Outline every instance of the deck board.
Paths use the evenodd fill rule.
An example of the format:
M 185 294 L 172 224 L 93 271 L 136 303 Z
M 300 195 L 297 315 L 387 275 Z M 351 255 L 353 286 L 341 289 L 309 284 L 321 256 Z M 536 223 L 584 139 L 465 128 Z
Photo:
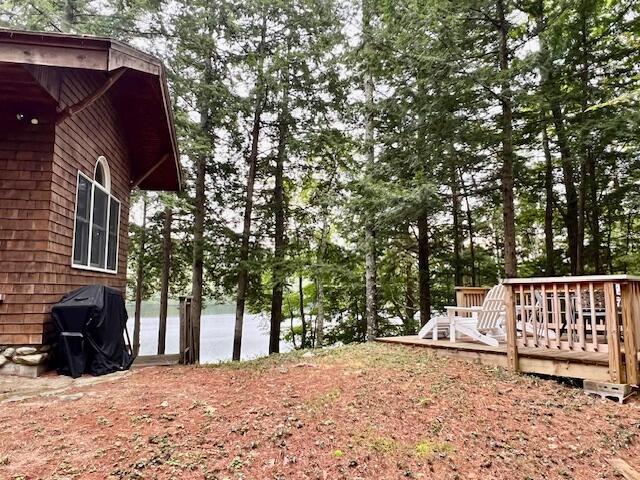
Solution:
M 140 355 L 134 360 L 133 367 L 154 366 L 171 366 L 179 364 L 180 356 L 179 354 L 165 354 L 163 355 Z

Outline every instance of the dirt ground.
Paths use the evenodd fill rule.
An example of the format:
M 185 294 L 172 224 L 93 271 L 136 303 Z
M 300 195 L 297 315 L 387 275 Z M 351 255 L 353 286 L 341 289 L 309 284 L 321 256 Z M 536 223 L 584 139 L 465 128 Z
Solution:
M 617 478 L 607 460 L 620 457 L 639 468 L 640 401 L 632 400 L 625 405 L 586 396 L 581 390 L 533 377 L 512 375 L 500 369 L 429 356 L 425 351 L 409 347 L 378 344 L 346 347 L 307 356 L 297 353 L 240 364 L 211 367 L 157 367 L 136 370 L 112 381 L 65 387 L 0 404 L 0 479 L 8 479 L 290 479 L 582 479 Z

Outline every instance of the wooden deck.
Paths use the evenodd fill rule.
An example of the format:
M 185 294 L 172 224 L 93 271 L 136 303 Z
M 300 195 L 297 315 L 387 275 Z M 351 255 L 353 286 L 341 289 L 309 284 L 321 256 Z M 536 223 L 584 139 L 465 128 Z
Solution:
M 180 354 L 166 354 L 162 355 L 141 355 L 136 358 L 133 363 L 133 367 L 160 366 L 169 366 L 178 365 L 180 361 Z
M 525 373 L 532 373 L 564 377 L 594 380 L 604 382 L 610 381 L 610 375 L 608 366 L 609 358 L 608 353 L 580 351 L 573 351 L 520 347 L 518 351 L 519 371 Z M 416 336 L 401 336 L 395 337 L 378 338 L 376 341 L 425 348 L 431 353 L 440 356 L 478 362 L 484 365 L 491 365 L 509 368 L 507 357 L 507 344 L 495 347 L 473 342 L 457 342 L 453 343 L 448 340 L 433 340 L 421 339 Z

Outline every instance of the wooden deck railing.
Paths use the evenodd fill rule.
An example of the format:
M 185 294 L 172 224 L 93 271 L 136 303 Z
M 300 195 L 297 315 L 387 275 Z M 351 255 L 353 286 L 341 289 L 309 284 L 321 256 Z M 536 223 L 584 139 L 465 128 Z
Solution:
M 611 382 L 636 384 L 640 382 L 638 370 L 638 352 L 640 328 L 640 277 L 624 275 L 608 276 L 589 276 L 509 279 L 504 281 L 506 287 L 505 300 L 507 312 L 507 343 L 509 366 L 517 372 L 519 349 L 553 349 L 565 351 L 607 353 Z

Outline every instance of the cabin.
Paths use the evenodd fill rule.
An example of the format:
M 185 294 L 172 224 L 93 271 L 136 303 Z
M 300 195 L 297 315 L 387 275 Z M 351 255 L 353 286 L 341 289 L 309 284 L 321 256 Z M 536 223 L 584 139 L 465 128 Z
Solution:
M 131 189 L 178 191 L 181 185 L 179 157 L 164 67 L 160 60 L 119 42 L 106 38 L 9 30 L 0 30 L 0 349 L 19 346 L 23 355 L 46 352 L 52 339 L 51 308 L 65 294 L 81 286 L 100 283 L 125 291 L 126 277 L 129 202 Z M 16 373 L 11 356 L 0 354 L 0 373 Z M 13 354 L 13 360 L 23 365 L 36 362 Z

